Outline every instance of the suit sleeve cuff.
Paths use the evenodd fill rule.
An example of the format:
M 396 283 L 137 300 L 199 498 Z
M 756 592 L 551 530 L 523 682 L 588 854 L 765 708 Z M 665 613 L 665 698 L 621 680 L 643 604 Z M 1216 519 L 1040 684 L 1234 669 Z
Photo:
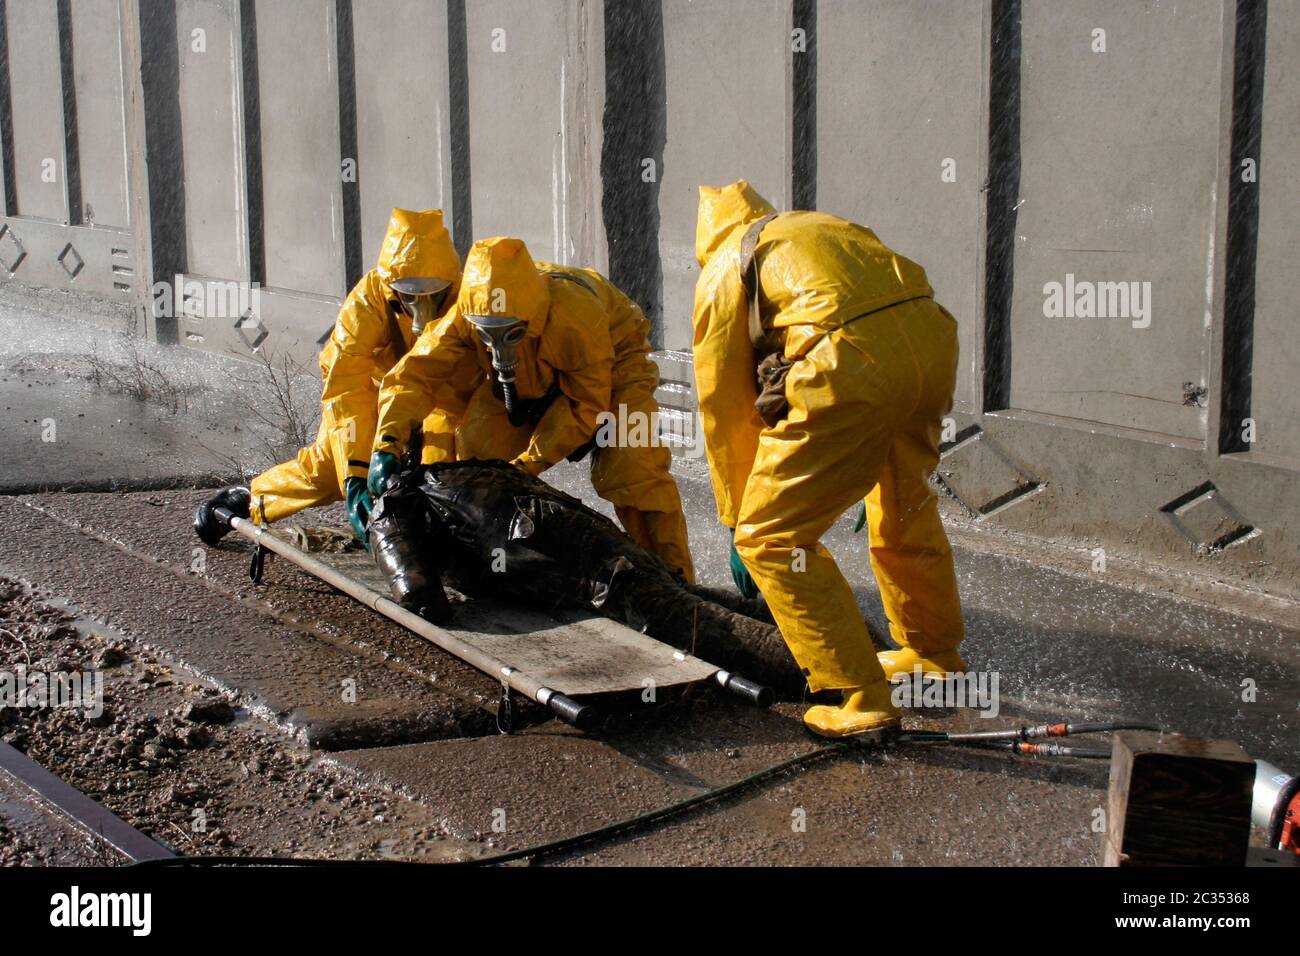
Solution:
M 399 457 L 405 450 L 405 443 L 394 436 L 390 434 L 377 435 L 373 451 L 378 452 L 387 452 Z

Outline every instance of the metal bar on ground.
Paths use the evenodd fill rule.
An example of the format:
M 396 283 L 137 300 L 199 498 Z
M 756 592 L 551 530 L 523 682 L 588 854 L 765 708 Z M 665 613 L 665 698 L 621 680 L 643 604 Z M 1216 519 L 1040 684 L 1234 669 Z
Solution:
M 0 741 L 0 770 L 35 793 L 42 800 L 49 803 L 93 836 L 102 839 L 133 861 L 173 858 L 177 853 L 131 826 L 120 818 L 11 746 Z

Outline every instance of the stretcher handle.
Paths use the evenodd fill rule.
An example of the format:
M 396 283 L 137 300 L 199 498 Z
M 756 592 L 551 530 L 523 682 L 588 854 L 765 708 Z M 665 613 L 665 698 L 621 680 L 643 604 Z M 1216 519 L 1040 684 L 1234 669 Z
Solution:
M 594 718 L 596 712 L 588 705 L 582 704 L 572 698 L 560 693 L 544 689 L 538 696 L 539 700 L 544 694 L 549 694 L 543 703 L 557 716 L 566 722 L 576 727 L 585 728 L 589 726 Z
M 717 683 L 724 689 L 761 708 L 767 709 L 775 702 L 775 694 L 772 688 L 762 685 L 736 674 L 721 670 L 714 676 Z

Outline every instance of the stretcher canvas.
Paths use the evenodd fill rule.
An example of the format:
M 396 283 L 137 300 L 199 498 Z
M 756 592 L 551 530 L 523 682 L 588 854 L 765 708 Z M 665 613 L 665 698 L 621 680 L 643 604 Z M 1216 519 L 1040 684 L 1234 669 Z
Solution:
M 688 655 L 679 655 L 674 648 L 609 619 L 562 608 L 552 613 L 513 603 L 468 600 L 456 605 L 452 620 L 440 626 L 457 637 L 523 671 L 554 690 L 572 697 L 635 690 L 651 686 L 662 688 L 706 680 L 718 671 L 718 667 Z M 343 553 L 313 553 L 313 557 L 387 597 L 388 584 L 367 553 Z

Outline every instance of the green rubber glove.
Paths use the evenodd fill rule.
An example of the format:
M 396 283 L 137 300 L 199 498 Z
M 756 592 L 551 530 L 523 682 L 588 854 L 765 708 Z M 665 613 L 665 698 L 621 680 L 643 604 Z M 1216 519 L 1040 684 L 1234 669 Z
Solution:
M 375 451 L 371 457 L 366 485 L 371 497 L 377 498 L 385 491 L 389 477 L 398 470 L 399 461 L 396 455 L 385 451 Z
M 359 477 L 348 477 L 345 481 L 345 488 L 347 507 L 350 523 L 355 536 L 364 544 L 367 540 L 367 526 L 373 507 L 372 499 L 367 489 L 366 480 Z
M 730 568 L 734 583 L 742 596 L 752 600 L 758 598 L 760 593 L 750 573 L 739 556 L 734 543 L 735 531 L 731 529 L 732 540 L 730 550 Z

